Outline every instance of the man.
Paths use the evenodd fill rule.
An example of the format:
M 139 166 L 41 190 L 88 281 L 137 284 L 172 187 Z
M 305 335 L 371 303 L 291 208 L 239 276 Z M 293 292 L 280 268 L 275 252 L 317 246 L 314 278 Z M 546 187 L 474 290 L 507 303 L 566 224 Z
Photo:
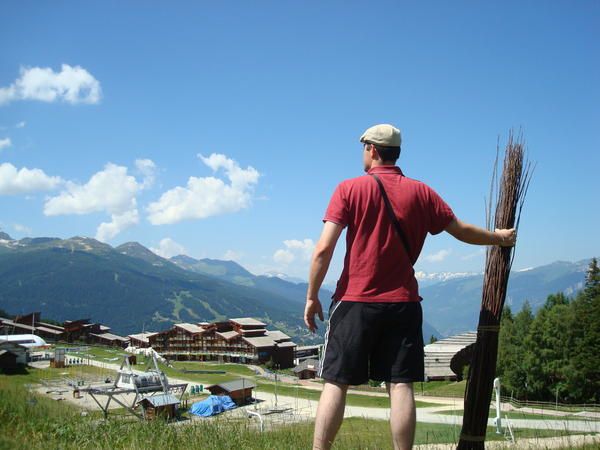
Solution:
M 314 332 L 316 328 L 315 315 L 324 320 L 322 308 L 318 294 L 342 229 L 347 226 L 347 246 L 343 271 L 337 285 L 330 311 L 319 375 L 325 380 L 316 415 L 313 449 L 330 449 L 343 418 L 348 386 L 366 383 L 370 379 L 385 382 L 391 403 L 390 419 L 394 448 L 398 450 L 412 449 L 416 420 L 416 413 L 412 383 L 424 380 L 424 361 L 421 306 L 413 266 L 423 246 L 427 233 L 436 234 L 446 231 L 459 240 L 471 244 L 513 246 L 516 240 L 515 229 L 490 231 L 462 222 L 456 218 L 451 209 L 434 190 L 423 183 L 406 177 L 395 164 L 400 154 L 401 138 L 400 131 L 391 125 L 383 124 L 369 128 L 362 136 L 364 169 L 367 175 L 344 181 L 336 189 L 325 214 L 323 230 L 312 257 L 304 320 L 308 328 Z M 386 208 L 383 189 L 387 195 L 393 213 Z M 398 219 L 395 225 L 392 214 Z

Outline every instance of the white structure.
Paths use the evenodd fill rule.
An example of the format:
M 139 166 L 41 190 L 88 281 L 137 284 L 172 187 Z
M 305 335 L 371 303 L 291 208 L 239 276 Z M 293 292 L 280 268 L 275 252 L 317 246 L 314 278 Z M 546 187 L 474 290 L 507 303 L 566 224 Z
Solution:
M 20 345 L 27 348 L 43 347 L 48 345 L 42 338 L 36 335 L 32 334 L 22 334 L 18 335 L 0 335 L 0 342 L 12 342 Z
M 472 350 L 477 338 L 477 332 L 468 332 L 437 341 L 424 347 L 425 357 L 425 375 L 427 380 L 461 380 L 463 367 L 470 362 Z

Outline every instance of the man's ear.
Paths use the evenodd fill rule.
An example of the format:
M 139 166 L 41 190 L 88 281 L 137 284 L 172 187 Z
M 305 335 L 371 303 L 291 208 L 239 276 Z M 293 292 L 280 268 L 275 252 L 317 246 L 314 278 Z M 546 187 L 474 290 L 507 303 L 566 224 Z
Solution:
M 372 160 L 380 160 L 380 156 L 375 147 L 373 144 L 371 144 L 370 149 L 370 155 Z

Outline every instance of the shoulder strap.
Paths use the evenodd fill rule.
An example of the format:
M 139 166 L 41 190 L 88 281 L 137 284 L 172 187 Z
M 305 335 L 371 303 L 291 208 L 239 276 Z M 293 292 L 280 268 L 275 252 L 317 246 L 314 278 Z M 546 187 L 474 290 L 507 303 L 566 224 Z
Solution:
M 402 243 L 412 265 L 414 265 L 415 261 L 414 262 L 412 256 L 409 243 L 400 223 L 397 218 L 393 210 L 392 206 L 385 190 L 382 182 L 379 177 L 374 174 L 370 174 L 376 181 L 379 187 L 387 212 Z

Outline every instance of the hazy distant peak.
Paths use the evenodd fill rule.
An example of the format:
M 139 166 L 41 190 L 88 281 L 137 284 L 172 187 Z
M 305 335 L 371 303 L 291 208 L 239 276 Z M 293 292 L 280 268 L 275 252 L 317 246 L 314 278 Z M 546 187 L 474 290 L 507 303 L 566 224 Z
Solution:
M 426 280 L 431 281 L 445 281 L 453 279 L 470 277 L 472 276 L 479 275 L 482 273 L 472 272 L 441 272 L 429 273 L 422 271 L 415 272 L 415 277 L 420 281 Z
M 0 240 L 10 241 L 14 241 L 15 240 L 8 235 L 8 234 L 4 232 L 0 232 Z
M 297 284 L 302 283 L 306 283 L 307 281 L 303 279 L 297 277 L 293 277 L 283 273 L 275 271 L 264 272 L 263 276 L 270 278 L 278 278 L 283 280 L 289 282 Z
M 172 262 L 186 264 L 193 264 L 198 262 L 198 260 L 189 256 L 182 254 L 169 258 Z

